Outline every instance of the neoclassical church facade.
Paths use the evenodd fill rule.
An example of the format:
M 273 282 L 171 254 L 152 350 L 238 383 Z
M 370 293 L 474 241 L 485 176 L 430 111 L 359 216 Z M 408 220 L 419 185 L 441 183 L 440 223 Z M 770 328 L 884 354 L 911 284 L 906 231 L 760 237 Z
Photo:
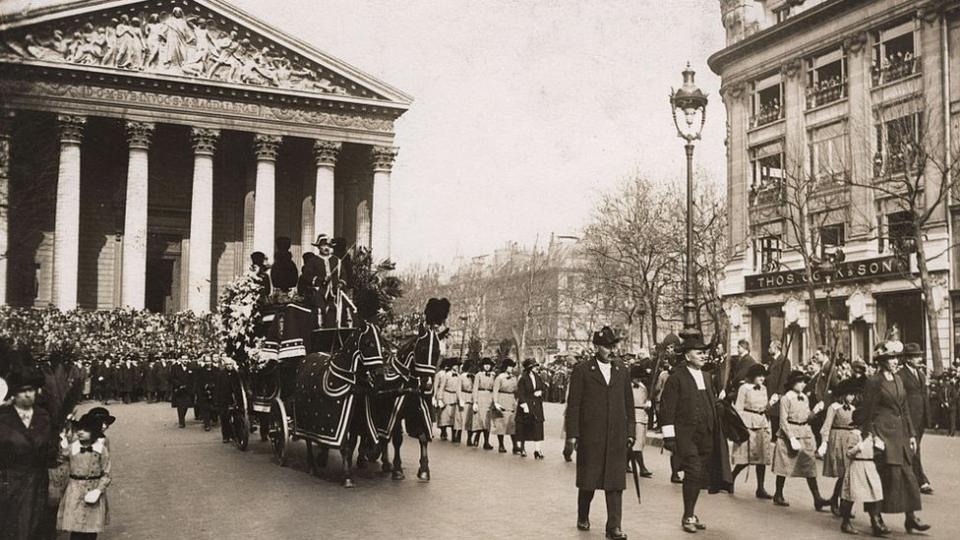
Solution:
M 129 307 L 163 312 L 212 310 L 218 291 L 248 266 L 250 253 L 260 250 L 272 258 L 276 236 L 291 237 L 296 261 L 320 232 L 372 250 L 375 259 L 389 259 L 391 170 L 396 156 L 394 124 L 413 101 L 404 93 L 263 23 L 222 0 L 62 0 L 13 13 L 1 13 L 0 26 L 0 305 L 95 309 Z

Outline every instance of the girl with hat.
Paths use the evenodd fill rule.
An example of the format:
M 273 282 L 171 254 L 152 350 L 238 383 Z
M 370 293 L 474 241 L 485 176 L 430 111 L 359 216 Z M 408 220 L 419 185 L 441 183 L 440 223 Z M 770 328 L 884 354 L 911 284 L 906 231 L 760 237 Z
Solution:
M 880 526 L 879 514 L 880 506 L 884 496 L 880 477 L 874 459 L 876 441 L 871 433 L 859 430 L 864 420 L 864 411 L 860 409 L 852 412 L 850 436 L 845 441 L 844 456 L 846 460 L 839 500 L 839 512 L 842 517 L 841 531 L 848 534 L 860 534 L 851 524 L 853 502 L 859 501 L 864 503 L 864 508 L 870 516 L 874 536 L 885 536 Z
M 111 481 L 110 472 L 111 465 L 109 449 L 104 445 L 102 438 L 103 418 L 88 413 L 77 422 L 75 428 L 76 440 L 62 449 L 62 456 L 69 460 L 70 474 L 65 493 L 61 499 L 57 519 L 57 530 L 71 532 L 70 539 L 95 539 L 109 522 L 109 513 L 105 490 Z
M 483 433 L 484 440 L 483 449 L 492 451 L 493 447 L 489 442 L 491 425 L 491 409 L 493 402 L 493 390 L 496 376 L 493 372 L 494 362 L 492 358 L 486 357 L 481 360 L 481 370 L 474 378 L 472 405 L 473 412 L 471 430 L 476 433 L 475 447 L 479 445 L 480 433 Z
M 817 511 L 830 505 L 829 501 L 821 498 L 817 482 L 816 447 L 814 435 L 808 421 L 824 407 L 820 402 L 811 412 L 808 399 L 802 392 L 809 380 L 805 372 L 794 370 L 788 375 L 785 387 L 787 391 L 779 401 L 779 416 L 780 428 L 773 457 L 773 471 L 776 476 L 776 489 L 773 499 L 774 504 L 780 506 L 789 506 L 783 495 L 783 490 L 787 476 L 805 478 L 814 501 L 814 506 Z
M 744 383 L 738 389 L 734 405 L 750 433 L 748 440 L 733 446 L 732 461 L 735 466 L 732 472 L 734 481 L 739 473 L 751 465 L 755 465 L 757 484 L 755 495 L 757 499 L 770 499 L 771 497 L 765 490 L 764 484 L 766 468 L 772 462 L 770 422 L 766 414 L 767 404 L 769 400 L 766 387 L 764 384 L 767 371 L 763 364 L 754 364 L 747 370 Z
M 492 411 L 491 432 L 497 436 L 499 445 L 498 449 L 499 453 L 506 453 L 504 442 L 504 435 L 510 435 L 512 444 L 512 454 L 520 454 L 518 443 L 515 437 L 515 420 L 517 379 L 512 374 L 512 369 L 517 364 L 511 359 L 507 358 L 501 364 L 500 373 L 496 376 L 492 393 L 493 407 Z
M 99 406 L 91 409 L 85 414 L 99 418 L 102 420 L 101 439 L 105 447 L 109 448 L 109 440 L 106 436 L 105 433 L 111 425 L 115 422 L 116 418 L 110 414 L 109 410 L 104 407 L 100 407 Z
M 849 448 L 850 442 L 857 436 L 852 432 L 853 428 L 852 416 L 856 408 L 854 404 L 858 394 L 862 391 L 862 386 L 856 379 L 845 379 L 834 388 L 833 395 L 840 399 L 828 406 L 821 432 L 821 438 L 822 442 L 817 452 L 823 459 L 822 475 L 828 478 L 837 478 L 830 501 L 831 505 L 831 510 L 834 515 L 839 515 L 839 497 L 844 479 L 846 452 Z
M 638 474 L 645 478 L 650 478 L 654 474 L 645 467 L 642 452 L 645 446 L 651 402 L 648 390 L 644 381 L 649 381 L 653 371 L 652 359 L 646 358 L 638 363 L 630 366 L 630 373 L 635 416 L 635 438 L 630 451 L 638 468 Z M 628 470 L 632 463 L 628 459 Z
M 544 417 L 543 404 L 544 381 L 539 374 L 539 364 L 535 359 L 529 358 L 523 361 L 523 375 L 518 379 L 516 395 L 519 408 L 516 419 L 516 437 L 519 441 L 521 457 L 526 457 L 525 442 L 530 441 L 534 443 L 534 458 L 541 461 L 544 457 L 542 449 Z
M 892 341 L 881 345 L 874 355 L 879 370 L 866 380 L 861 407 L 864 411 L 863 432 L 872 434 L 876 441 L 875 446 L 881 453 L 878 462 L 878 469 L 883 488 L 884 497 L 882 507 L 882 513 L 906 513 L 904 526 L 907 532 L 928 530 L 930 525 L 923 523 L 916 514 L 922 507 L 919 485 L 912 467 L 916 445 L 915 434 L 908 408 L 906 391 L 898 373 L 899 363 L 898 356 L 904 348 L 900 342 Z M 889 531 L 878 514 L 876 532 L 888 535 Z

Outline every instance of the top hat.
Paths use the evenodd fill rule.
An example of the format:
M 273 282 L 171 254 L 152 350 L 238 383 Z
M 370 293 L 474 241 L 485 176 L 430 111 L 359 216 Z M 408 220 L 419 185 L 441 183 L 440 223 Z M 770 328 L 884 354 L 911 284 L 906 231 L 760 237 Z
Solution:
M 600 330 L 593 333 L 592 340 L 593 345 L 611 348 L 615 346 L 621 339 L 609 326 L 605 326 Z
M 365 320 L 370 319 L 379 313 L 381 306 L 380 298 L 376 291 L 369 289 L 360 289 L 356 294 L 354 300 L 358 315 Z
M 792 389 L 793 386 L 799 382 L 809 383 L 810 378 L 805 372 L 798 370 L 792 370 L 788 376 L 786 381 L 785 388 L 788 390 Z
M 102 423 L 107 425 L 107 426 L 111 425 L 115 422 L 116 418 L 109 413 L 108 409 L 101 407 L 94 407 L 87 412 L 85 416 L 89 415 L 101 418 Z
M 330 240 L 327 234 L 322 233 L 317 235 L 316 241 L 312 245 L 316 247 L 323 245 L 330 245 Z
M 532 358 L 528 358 L 523 361 L 522 366 L 524 370 L 528 370 L 539 365 L 538 361 Z
M 746 373 L 746 380 L 751 381 L 760 376 L 766 376 L 768 372 L 765 366 L 762 364 L 757 363 L 749 367 Z
M 903 349 L 899 356 L 906 357 L 923 356 L 924 352 L 920 346 L 916 343 L 910 342 L 903 345 Z

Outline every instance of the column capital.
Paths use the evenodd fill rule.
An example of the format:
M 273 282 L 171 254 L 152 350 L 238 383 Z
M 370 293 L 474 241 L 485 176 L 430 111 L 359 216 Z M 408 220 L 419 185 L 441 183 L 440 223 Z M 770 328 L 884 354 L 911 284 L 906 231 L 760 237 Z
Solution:
M 200 155 L 213 155 L 216 147 L 216 144 L 220 134 L 220 130 L 213 128 L 205 128 L 193 127 L 191 130 L 191 141 L 195 154 Z
M 258 161 L 275 161 L 278 154 L 278 149 L 282 139 L 280 136 L 256 134 L 254 137 L 254 150 Z
M 83 132 L 86 122 L 86 117 L 75 115 L 57 115 L 60 132 L 60 137 L 61 143 L 67 143 L 80 144 L 83 136 Z
M 342 147 L 342 143 L 338 142 L 318 139 L 314 141 L 313 150 L 315 161 L 317 167 L 326 166 L 331 167 L 335 166 L 337 160 Z
M 397 147 L 381 146 L 375 146 L 371 148 L 371 156 L 373 164 L 373 168 L 375 172 L 390 172 L 392 168 L 398 152 Z
M 149 122 L 127 121 L 126 126 L 127 139 L 129 148 L 134 149 L 134 148 L 147 150 L 149 148 L 155 127 L 154 123 Z

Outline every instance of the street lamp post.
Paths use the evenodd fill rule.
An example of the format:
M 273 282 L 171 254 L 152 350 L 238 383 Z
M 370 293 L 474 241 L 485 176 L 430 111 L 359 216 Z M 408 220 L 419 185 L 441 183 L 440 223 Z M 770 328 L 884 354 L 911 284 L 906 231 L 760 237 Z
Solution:
M 461 336 L 460 351 L 460 360 L 462 364 L 464 356 L 465 337 L 467 332 L 467 328 L 468 316 L 462 314 L 459 318 L 463 323 L 463 327 Z
M 697 87 L 694 81 L 695 73 L 688 62 L 683 72 L 683 86 L 676 90 L 671 89 L 670 100 L 672 116 L 679 137 L 685 141 L 686 165 L 686 187 L 687 191 L 686 212 L 686 260 L 683 307 L 683 327 L 680 335 L 684 340 L 701 335 L 697 323 L 697 315 L 693 236 L 693 163 L 694 141 L 700 140 L 705 119 L 707 95 Z

